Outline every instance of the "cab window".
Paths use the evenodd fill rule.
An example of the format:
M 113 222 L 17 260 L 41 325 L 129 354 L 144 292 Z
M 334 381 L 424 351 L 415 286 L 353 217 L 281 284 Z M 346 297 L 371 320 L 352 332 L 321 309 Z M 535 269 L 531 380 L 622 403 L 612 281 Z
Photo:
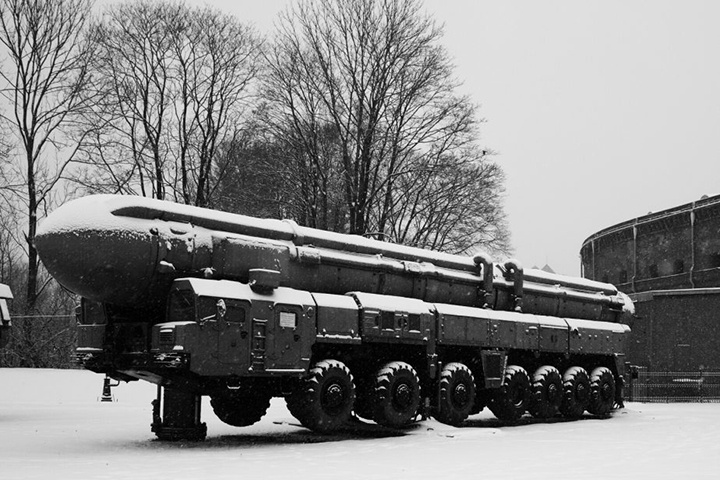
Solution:
M 217 320 L 216 316 L 218 308 L 217 305 L 218 298 L 210 297 L 206 297 L 198 297 L 197 316 L 199 320 Z
M 168 319 L 171 321 L 195 321 L 195 304 L 193 292 L 189 290 L 173 290 L 169 296 L 168 311 Z
M 234 323 L 244 323 L 246 319 L 245 313 L 246 315 L 247 302 L 243 302 L 236 300 L 225 300 L 227 310 L 226 317 L 226 321 Z

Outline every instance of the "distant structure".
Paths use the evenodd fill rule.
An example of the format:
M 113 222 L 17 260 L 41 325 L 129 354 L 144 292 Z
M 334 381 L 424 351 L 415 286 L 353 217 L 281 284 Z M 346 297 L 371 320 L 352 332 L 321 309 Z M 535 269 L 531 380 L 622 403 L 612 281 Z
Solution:
M 540 269 L 548 273 L 555 274 L 556 272 L 547 264 Z
M 0 348 L 6 346 L 9 341 L 9 337 L 11 325 L 10 315 L 7 301 L 14 299 L 9 286 L 0 283 Z
M 658 371 L 671 370 L 678 371 L 704 369 L 720 370 L 720 322 L 717 317 L 720 306 L 720 195 L 710 197 L 705 196 L 697 201 L 629 220 L 597 232 L 586 239 L 581 248 L 582 276 L 614 284 L 636 302 L 637 317 L 631 326 L 633 330 L 627 358 L 633 363 Z
M 548 273 L 554 274 L 556 273 L 552 267 L 551 267 L 547 264 L 545 264 L 542 268 L 536 267 L 538 266 L 533 266 L 532 269 L 541 270 Z

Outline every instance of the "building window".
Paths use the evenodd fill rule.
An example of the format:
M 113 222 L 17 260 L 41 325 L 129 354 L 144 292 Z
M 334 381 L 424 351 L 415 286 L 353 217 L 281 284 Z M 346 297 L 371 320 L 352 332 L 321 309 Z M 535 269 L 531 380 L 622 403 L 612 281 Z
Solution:
M 714 253 L 708 255 L 708 267 L 711 268 L 716 268 L 720 267 L 720 253 Z
M 656 278 L 659 276 L 658 267 L 656 264 L 653 264 L 648 266 L 648 274 L 649 278 Z
M 680 274 L 684 273 L 685 269 L 684 260 L 680 259 L 676 259 L 674 263 L 674 274 Z

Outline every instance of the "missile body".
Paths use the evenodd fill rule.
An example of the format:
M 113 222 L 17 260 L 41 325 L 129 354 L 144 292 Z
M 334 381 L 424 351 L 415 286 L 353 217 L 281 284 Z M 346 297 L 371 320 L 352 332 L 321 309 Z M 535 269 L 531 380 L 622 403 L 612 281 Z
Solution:
M 172 280 L 182 277 L 200 277 L 248 281 L 250 269 L 267 269 L 279 272 L 281 286 L 316 292 L 342 294 L 352 291 L 359 291 L 422 299 L 428 302 L 487 307 L 506 310 L 519 309 L 530 313 L 618 322 L 631 306 L 629 300 L 609 284 L 548 274 L 538 270 L 522 270 L 515 261 L 503 266 L 494 265 L 480 256 L 472 257 L 448 254 L 299 226 L 291 221 L 260 219 L 135 196 L 95 195 L 68 202 L 49 215 L 41 225 L 36 237 L 36 245 L 47 270 L 66 288 L 93 301 L 136 308 L 157 308 L 163 306 Z

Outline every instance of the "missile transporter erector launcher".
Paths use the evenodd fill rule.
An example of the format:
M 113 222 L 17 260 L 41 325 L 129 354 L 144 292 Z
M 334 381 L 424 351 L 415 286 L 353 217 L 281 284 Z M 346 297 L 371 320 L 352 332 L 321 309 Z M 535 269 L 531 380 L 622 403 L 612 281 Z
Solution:
M 487 406 L 500 419 L 513 422 L 527 411 L 536 417 L 606 415 L 623 400 L 624 344 L 629 330 L 624 321 L 632 312 L 632 301 L 609 284 L 526 270 L 514 259 L 497 265 L 486 255 L 458 256 L 302 227 L 290 221 L 264 220 L 139 197 L 102 195 L 73 200 L 52 213 L 41 226 L 35 241 L 45 266 L 61 284 L 82 297 L 77 354 L 84 367 L 120 380 L 144 379 L 159 385 L 152 428 L 160 438 L 204 438 L 206 428 L 200 421 L 200 397 L 208 394 L 215 414 L 226 423 L 238 426 L 254 424 L 265 414 L 272 396 L 285 396 L 289 410 L 304 426 L 319 431 L 333 431 L 354 415 L 391 427 L 401 427 L 426 414 L 454 426 Z

